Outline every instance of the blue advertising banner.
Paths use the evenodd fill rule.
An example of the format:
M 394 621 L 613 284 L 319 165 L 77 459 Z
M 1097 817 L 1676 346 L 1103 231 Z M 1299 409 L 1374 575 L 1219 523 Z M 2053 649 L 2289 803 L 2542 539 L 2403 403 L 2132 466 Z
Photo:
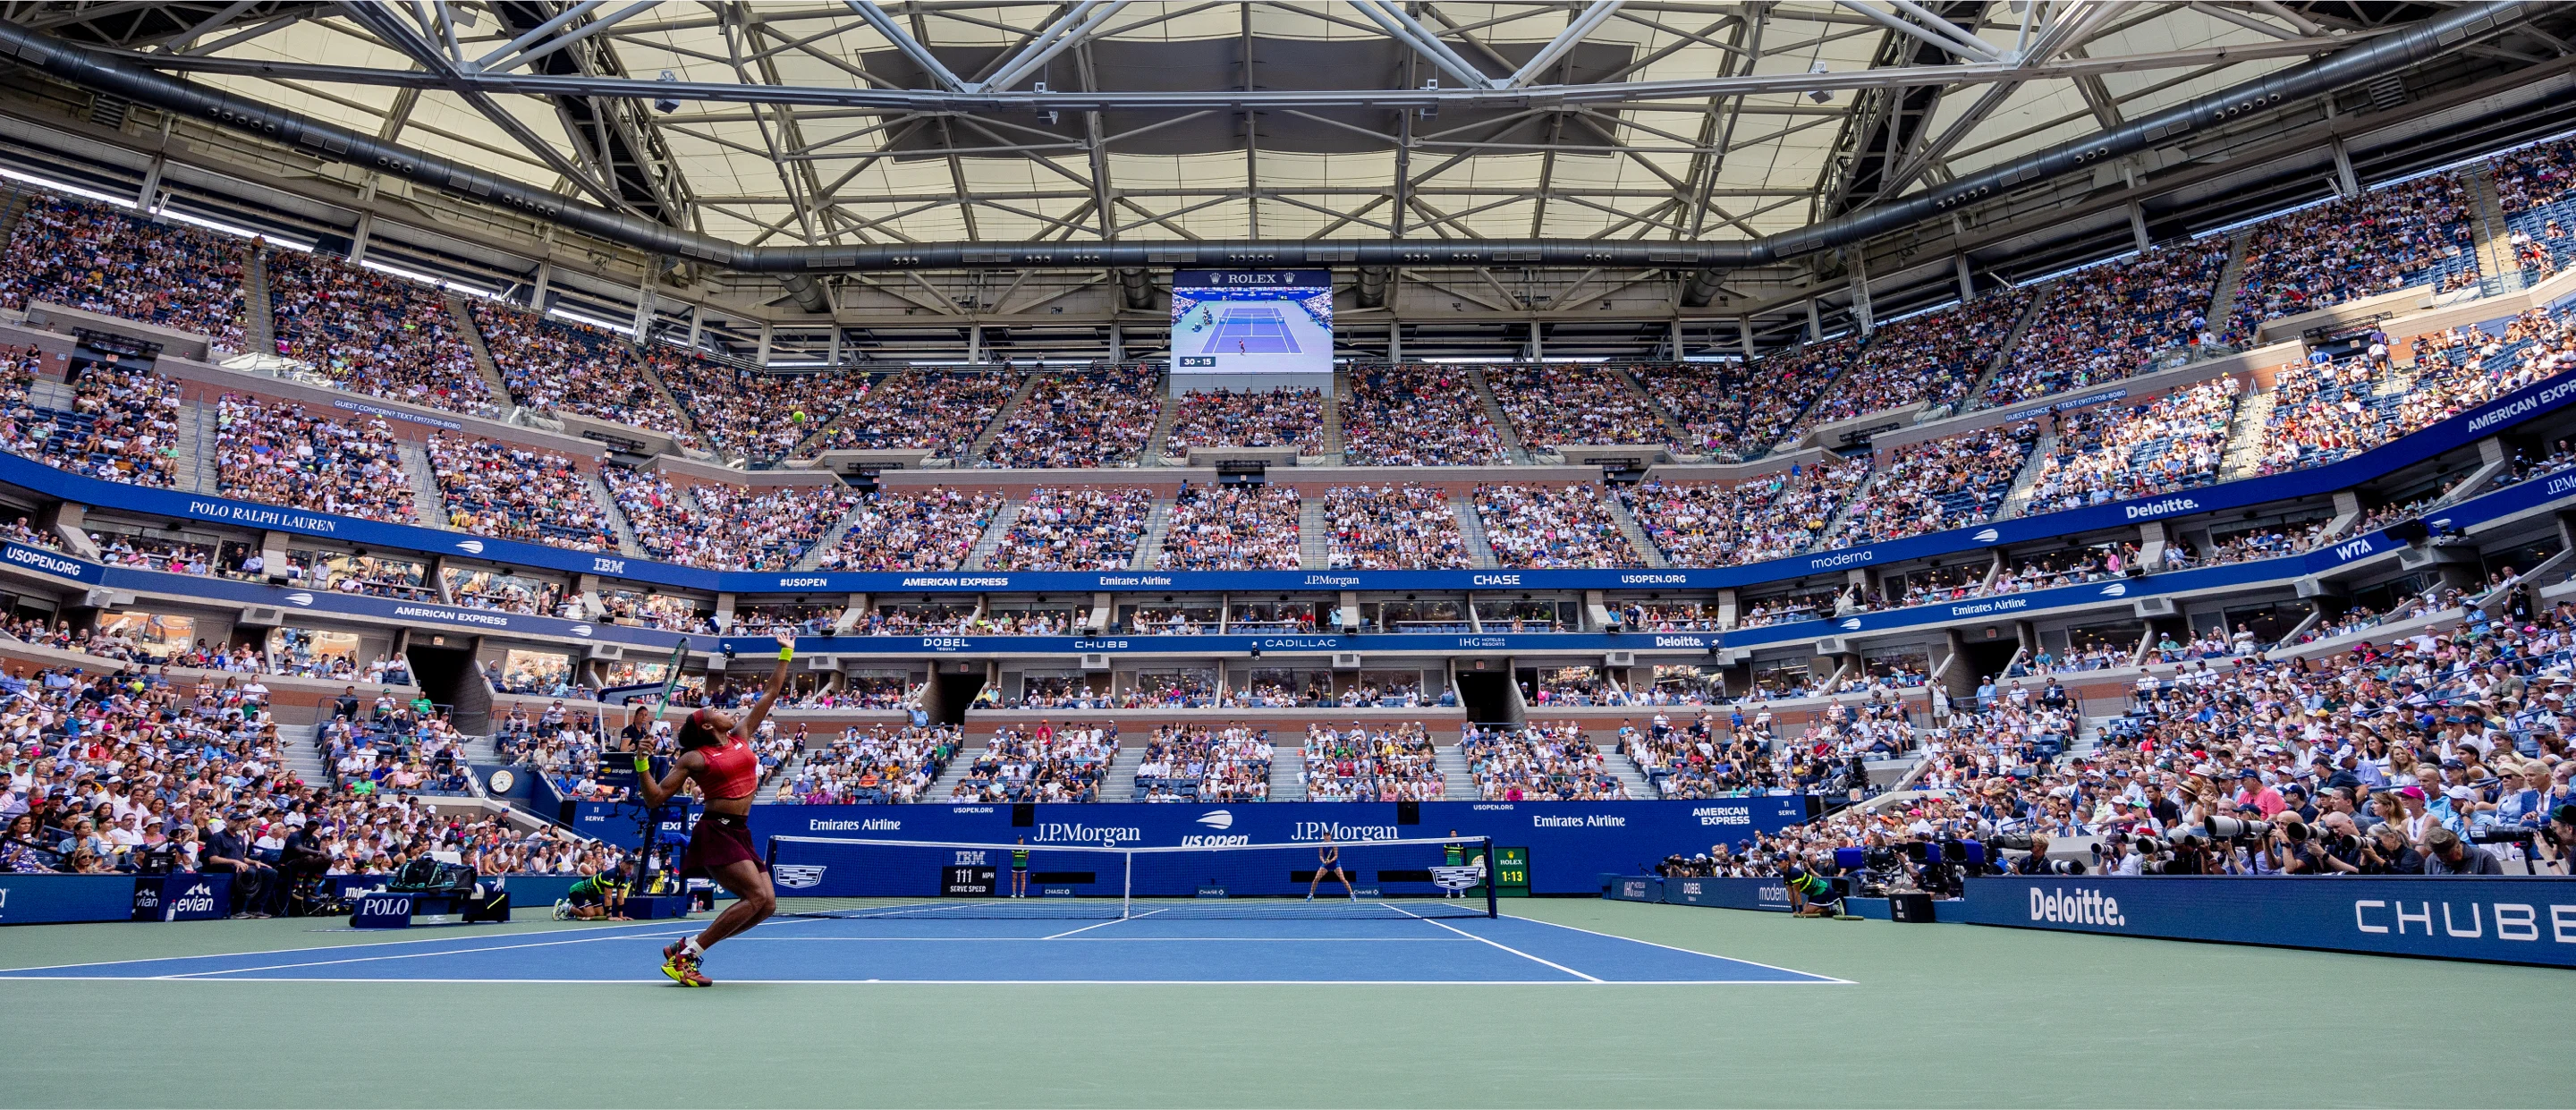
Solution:
M 1612 570 L 1125 572 L 723 572 L 260 504 L 98 480 L 55 469 L 16 455 L 0 453 L 0 482 L 80 503 L 152 515 L 290 532 L 371 547 L 468 555 L 493 561 L 672 587 L 737 594 L 1071 592 L 1158 590 L 1265 592 L 1333 590 L 1636 589 L 1715 589 L 2039 540 L 2147 521 L 2246 507 L 2337 490 L 2444 453 L 2576 401 L 2576 370 L 2532 385 L 2387 444 L 2332 464 L 2157 496 L 1954 529 L 1863 547 L 1801 555 L 1730 568 Z M 2080 405 L 2120 399 L 2088 396 L 2054 404 Z
M 574 805 L 572 820 L 574 831 L 583 836 L 603 841 L 621 848 L 633 849 L 643 841 L 644 808 L 640 804 L 612 802 L 581 802 Z M 694 828 L 698 811 L 695 803 L 676 802 L 666 807 L 660 821 L 660 839 L 666 843 L 685 843 Z
M 132 885 L 131 921 L 169 921 L 225 920 L 231 912 L 230 890 L 232 875 L 222 872 L 203 872 L 133 877 Z
M 1607 883 L 1603 891 L 1605 899 L 1660 903 L 1663 899 L 1663 885 L 1665 880 L 1657 876 L 1605 876 Z
M 57 875 L 0 873 L 0 925 L 15 924 L 128 921 L 132 919 L 136 879 L 129 875 Z
M 2556 877 L 2483 878 L 2436 876 L 2297 878 L 2233 877 L 2005 877 L 1970 878 L 1964 900 L 1941 904 L 1941 920 L 1986 925 L 2427 957 L 2576 967 L 2576 880 Z
M 1736 878 L 1702 877 L 1698 878 L 1669 878 L 1662 881 L 1662 900 L 1669 904 L 1722 908 L 1788 912 L 1791 908 L 1786 887 L 1777 878 Z
M 354 929 L 403 929 L 411 927 L 415 895 L 380 892 L 371 892 L 359 895 L 353 906 L 350 927 Z
M 1029 846 L 1181 847 L 1316 843 L 1329 833 L 1335 841 L 1354 846 L 1377 840 L 1460 837 L 1491 839 L 1497 846 L 1527 847 L 1533 894 L 1598 894 L 1603 873 L 1634 873 L 1675 852 L 1703 852 L 1716 843 L 1744 840 L 1806 820 L 1803 795 L 1690 801 L 1562 802 L 1422 802 L 1415 823 L 1402 823 L 1397 803 L 1098 804 L 834 806 L 760 805 L 751 809 L 751 830 L 757 844 L 778 836 L 1010 845 L 1024 839 Z M 1191 894 L 1186 876 L 1174 875 L 1160 895 Z M 607 835 L 606 818 L 598 830 L 579 828 L 585 835 Z M 628 817 L 625 836 L 632 843 L 635 823 Z

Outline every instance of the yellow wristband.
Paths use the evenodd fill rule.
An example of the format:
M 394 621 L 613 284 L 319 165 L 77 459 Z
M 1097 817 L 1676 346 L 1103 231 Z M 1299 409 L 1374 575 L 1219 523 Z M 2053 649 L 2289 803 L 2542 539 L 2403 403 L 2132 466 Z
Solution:
M 794 650 L 792 646 L 781 647 L 778 658 L 782 661 L 788 661 L 792 660 L 794 654 Z

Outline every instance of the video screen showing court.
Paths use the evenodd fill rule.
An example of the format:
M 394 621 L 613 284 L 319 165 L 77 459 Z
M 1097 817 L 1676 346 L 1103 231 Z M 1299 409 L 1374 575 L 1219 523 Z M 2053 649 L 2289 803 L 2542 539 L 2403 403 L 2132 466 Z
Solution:
M 1174 273 L 1171 346 L 1174 374 L 1330 374 L 1332 367 L 1332 294 L 1330 270 L 1181 270 Z

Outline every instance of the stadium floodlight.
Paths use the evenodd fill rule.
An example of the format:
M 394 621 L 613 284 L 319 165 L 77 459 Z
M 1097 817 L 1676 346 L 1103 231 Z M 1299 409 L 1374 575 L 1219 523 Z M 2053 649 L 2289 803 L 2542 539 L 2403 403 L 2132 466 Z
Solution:
M 666 95 L 655 100 L 652 105 L 659 113 L 668 114 L 674 112 L 679 108 L 681 102 L 677 99 Z M 660 72 L 657 82 L 677 82 L 674 71 L 667 69 Z

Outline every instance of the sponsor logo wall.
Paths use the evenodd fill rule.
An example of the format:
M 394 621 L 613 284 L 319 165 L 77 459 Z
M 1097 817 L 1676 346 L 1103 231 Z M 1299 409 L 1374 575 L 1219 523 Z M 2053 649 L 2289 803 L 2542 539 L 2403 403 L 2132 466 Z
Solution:
M 1119 803 L 1030 805 L 754 806 L 749 825 L 757 843 L 775 836 L 1010 845 L 1024 837 L 1033 851 L 1054 848 L 1204 847 L 1321 842 L 1327 833 L 1347 848 L 1394 839 L 1489 838 L 1499 847 L 1528 847 L 1533 894 L 1598 894 L 1603 873 L 1631 873 L 1675 852 L 1698 852 L 1805 820 L 1804 796 L 1687 801 L 1559 802 L 1420 802 L 1417 823 L 1403 823 L 1397 803 L 1261 803 L 1214 805 Z M 1194 892 L 1188 876 L 1138 863 L 1139 895 L 1186 895 Z M 901 885 L 872 893 L 932 895 L 928 873 L 892 876 Z M 798 878 L 821 880 L 821 893 L 849 894 L 840 867 L 827 863 L 830 879 L 807 871 Z M 780 862 L 809 865 L 791 850 Z M 633 840 L 634 820 L 626 818 L 627 840 Z M 1170 887 L 1149 889 L 1149 877 Z M 1237 893 L 1286 893 L 1276 889 Z
M 2317 879 L 2230 877 L 2008 877 L 1972 878 L 1964 900 L 1940 903 L 1939 919 L 1984 925 L 2576 967 L 2576 881 L 2554 877 L 2345 877 Z

